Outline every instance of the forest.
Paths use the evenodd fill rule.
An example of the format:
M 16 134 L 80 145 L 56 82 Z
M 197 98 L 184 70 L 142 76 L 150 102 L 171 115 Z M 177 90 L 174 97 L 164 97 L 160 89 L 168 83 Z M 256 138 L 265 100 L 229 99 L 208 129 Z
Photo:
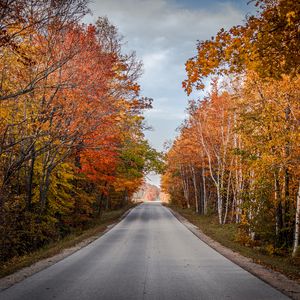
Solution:
M 170 194 L 172 204 L 185 208 L 190 208 L 201 215 L 215 215 L 219 224 L 237 224 L 238 230 L 237 241 L 252 246 L 263 245 L 268 247 L 270 253 L 299 256 L 300 196 L 300 81 L 299 73 L 300 53 L 300 5 L 298 1 L 288 0 L 279 1 L 269 0 L 254 1 L 257 13 L 246 17 L 245 24 L 234 26 L 228 30 L 222 29 L 209 40 L 198 41 L 195 56 L 186 61 L 186 79 L 183 83 L 183 88 L 194 100 L 189 101 L 186 120 L 181 124 L 177 138 L 169 147 L 166 154 L 166 169 L 162 179 L 162 189 Z M 202 97 L 196 96 L 203 90 L 208 92 Z
M 94 218 L 99 218 L 104 210 L 116 209 L 127 205 L 131 197 L 143 182 L 145 173 L 158 169 L 161 163 L 161 155 L 154 149 L 150 147 L 142 132 L 145 128 L 143 112 L 151 107 L 152 99 L 141 96 L 138 81 L 142 71 L 142 65 L 133 52 L 127 53 L 123 52 L 123 40 L 116 27 L 105 17 L 99 17 L 95 24 L 86 25 L 82 23 L 82 18 L 89 13 L 87 0 L 38 1 L 20 0 L 0 1 L 0 182 L 0 262 L 31 252 L 65 236 L 74 228 L 82 227 Z

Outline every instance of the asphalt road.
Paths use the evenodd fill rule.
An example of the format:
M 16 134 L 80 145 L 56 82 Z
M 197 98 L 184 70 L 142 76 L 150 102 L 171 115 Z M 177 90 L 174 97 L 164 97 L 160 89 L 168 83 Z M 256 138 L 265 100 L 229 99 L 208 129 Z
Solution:
M 158 203 L 147 203 L 137 207 L 130 212 L 128 216 L 111 230 L 97 240 L 63 260 L 0 293 L 0 300 L 14 299 L 31 300 L 39 299 L 43 300 L 52 299 L 75 300 L 95 299 L 99 300 L 114 299 L 160 299 L 164 300 L 223 299 L 261 300 L 266 299 L 288 299 L 287 297 L 233 263 L 212 249 L 200 240 L 175 218 L 169 210 Z

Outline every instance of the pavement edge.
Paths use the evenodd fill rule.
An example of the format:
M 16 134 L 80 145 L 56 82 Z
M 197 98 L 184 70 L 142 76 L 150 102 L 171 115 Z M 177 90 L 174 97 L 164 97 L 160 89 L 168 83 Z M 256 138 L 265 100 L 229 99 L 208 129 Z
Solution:
M 166 207 L 180 222 L 196 236 L 205 243 L 219 253 L 225 257 L 238 265 L 250 273 L 267 283 L 281 292 L 292 299 L 300 300 L 300 285 L 296 282 L 290 279 L 284 275 L 280 273 L 267 268 L 263 266 L 253 262 L 252 259 L 245 257 L 238 253 L 222 245 L 216 241 L 204 234 L 198 227 L 191 223 L 185 218 L 177 212 L 168 207 Z
M 10 287 L 15 284 L 20 282 L 29 277 L 55 264 L 79 250 L 88 245 L 97 239 L 104 235 L 113 228 L 125 218 L 133 209 L 137 207 L 142 204 L 139 204 L 131 208 L 130 208 L 119 217 L 116 222 L 112 224 L 107 226 L 105 230 L 82 241 L 72 247 L 64 249 L 62 252 L 50 257 L 43 259 L 27 267 L 21 269 L 15 272 L 0 279 L 0 292 Z

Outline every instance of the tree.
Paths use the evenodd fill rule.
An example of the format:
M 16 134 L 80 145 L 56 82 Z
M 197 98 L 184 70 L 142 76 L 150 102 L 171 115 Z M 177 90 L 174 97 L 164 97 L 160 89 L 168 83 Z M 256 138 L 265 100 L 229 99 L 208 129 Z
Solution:
M 290 0 L 286 1 L 258 0 L 255 5 L 260 8 L 257 15 L 248 17 L 245 25 L 235 26 L 226 31 L 222 28 L 215 37 L 205 41 L 199 41 L 197 47 L 197 55 L 186 62 L 187 79 L 183 83 L 183 87 L 189 95 L 194 88 L 199 89 L 204 89 L 203 79 L 208 76 L 214 74 L 222 75 L 245 73 L 248 70 L 252 70 L 258 73 L 262 78 L 270 78 L 281 79 L 282 75 L 289 75 L 294 76 L 299 74 L 299 63 L 300 59 L 298 50 L 300 46 L 298 29 L 300 22 L 299 14 L 300 6 L 294 1 Z
M 1 2 L 0 11 L 1 24 L 3 31 L 0 36 L 0 61 L 2 93 L 0 97 L 0 205 L 1 220 L 0 227 L 2 236 L 1 243 L 1 261 L 36 249 L 71 232 L 76 227 L 83 227 L 94 218 L 100 218 L 103 210 L 123 207 L 141 184 L 146 173 L 153 170 L 162 169 L 162 155 L 148 145 L 142 132 L 145 127 L 143 121 L 143 111 L 151 107 L 152 99 L 140 96 L 140 88 L 137 81 L 141 72 L 141 65 L 134 53 L 124 54 L 121 46 L 121 39 L 116 28 L 105 18 L 100 18 L 95 25 L 83 25 L 78 23 L 81 17 L 86 11 L 86 1 L 12 1 Z M 8 10 L 10 14 L 3 14 Z
M 223 224 L 226 220 L 229 212 L 232 219 L 241 224 L 241 232 L 252 239 L 260 239 L 277 247 L 291 247 L 293 239 L 295 246 L 299 235 L 297 195 L 298 185 L 298 145 L 299 125 L 297 121 L 299 113 L 299 50 L 299 4 L 293 1 L 256 0 L 257 11 L 256 15 L 247 17 L 245 24 L 232 27 L 228 30 L 221 29 L 216 35 L 209 40 L 197 42 L 197 55 L 186 62 L 187 79 L 182 84 L 188 95 L 194 90 L 204 89 L 204 79 L 216 75 L 223 77 L 222 97 L 227 97 L 227 106 L 220 104 L 214 108 L 217 112 L 214 116 L 212 96 L 200 101 L 189 113 L 189 124 L 180 133 L 180 139 L 186 135 L 190 143 L 196 145 L 195 132 L 198 137 L 199 157 L 208 170 L 216 193 L 219 221 L 223 211 Z M 178 156 L 174 161 L 168 164 L 168 178 L 172 178 L 169 173 L 174 174 L 171 164 L 185 161 Z M 207 160 L 203 159 L 203 152 Z M 209 181 L 205 181 L 208 188 Z M 191 150 L 187 149 L 191 155 Z

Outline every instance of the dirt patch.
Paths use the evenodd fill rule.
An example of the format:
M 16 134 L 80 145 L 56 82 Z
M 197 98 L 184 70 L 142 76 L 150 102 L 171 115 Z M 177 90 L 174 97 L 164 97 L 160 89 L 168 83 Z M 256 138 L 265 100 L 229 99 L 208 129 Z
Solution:
M 300 300 L 300 285 L 296 282 L 288 278 L 284 275 L 280 273 L 267 268 L 261 265 L 255 263 L 249 258 L 245 257 L 238 253 L 233 251 L 230 249 L 225 247 L 219 243 L 215 241 L 206 235 L 197 227 L 191 223 L 185 218 L 175 211 L 170 208 L 168 208 L 178 220 L 190 230 L 194 234 L 200 239 L 212 248 L 230 260 L 249 272 L 272 286 L 286 295 L 293 299 Z

